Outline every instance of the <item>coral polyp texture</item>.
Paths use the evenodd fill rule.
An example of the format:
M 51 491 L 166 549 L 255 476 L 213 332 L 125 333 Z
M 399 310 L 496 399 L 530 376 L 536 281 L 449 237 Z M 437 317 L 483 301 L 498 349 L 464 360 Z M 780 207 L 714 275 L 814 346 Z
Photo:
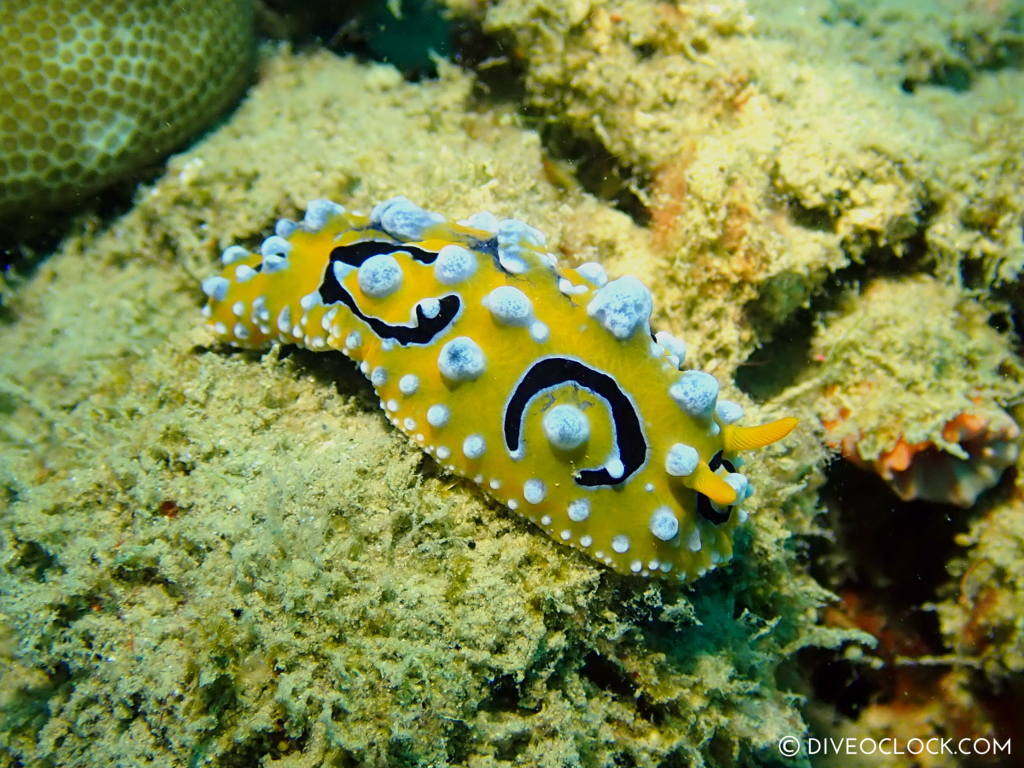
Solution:
M 255 52 L 251 0 L 174 0 L 170 2 L 136 2 L 132 0 L 4 0 L 0 10 L 0 216 L 70 203 L 155 161 L 209 123 L 235 101 L 248 79 Z
M 399 197 L 380 203 L 366 216 L 324 199 L 311 202 L 301 223 L 282 218 L 256 254 L 236 245 L 223 251 L 223 272 L 204 281 L 210 329 L 221 339 L 240 346 L 261 348 L 273 341 L 298 344 L 315 351 L 337 349 L 353 359 L 374 386 L 389 420 L 448 469 L 471 479 L 559 540 L 624 573 L 690 580 L 732 556 L 732 530 L 747 519 L 743 503 L 754 489 L 740 471 L 738 453 L 780 441 L 797 423 L 791 416 L 758 427 L 739 426 L 743 407 L 719 397 L 718 380 L 704 371 L 683 369 L 686 345 L 669 333 L 653 333 L 649 322 L 654 302 L 648 289 L 633 276 L 610 280 L 601 264 L 592 261 L 573 268 L 560 266 L 539 231 L 517 220 L 480 213 L 455 223 Z
M 817 360 L 824 385 L 818 408 L 828 442 L 854 463 L 877 473 L 902 498 L 971 506 L 980 494 L 997 484 L 1005 470 L 1017 461 L 1020 428 L 1002 406 L 1017 397 L 1020 366 L 1000 335 L 989 324 L 986 309 L 953 287 L 928 276 L 875 280 L 858 296 L 850 295 L 835 316 L 823 322 L 813 342 L 813 356 Z

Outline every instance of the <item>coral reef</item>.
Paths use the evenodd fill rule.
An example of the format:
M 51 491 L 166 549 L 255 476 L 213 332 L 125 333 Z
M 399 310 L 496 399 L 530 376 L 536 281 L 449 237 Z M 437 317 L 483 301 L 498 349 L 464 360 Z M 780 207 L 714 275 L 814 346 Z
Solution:
M 829 768 L 899 768 L 910 765 L 926 768 L 954 768 L 977 761 L 997 765 L 1008 764 L 1005 750 L 1006 738 L 989 734 L 999 734 L 996 717 L 982 706 L 972 692 L 973 679 L 962 667 L 946 671 L 934 682 L 922 682 L 921 678 L 930 678 L 928 665 L 916 666 L 911 659 L 897 662 L 892 701 L 868 705 L 856 720 L 843 722 L 830 733 L 837 740 L 849 738 L 866 745 L 863 753 L 831 755 L 818 763 Z M 908 752 L 917 750 L 917 738 L 924 747 L 910 761 Z M 868 754 L 872 741 L 881 746 L 876 754 Z M 970 754 L 975 739 L 981 739 L 977 754 Z M 954 753 L 953 744 L 959 748 L 962 742 L 967 755 Z M 909 749 L 901 747 L 902 753 L 888 745 L 910 745 Z
M 936 739 L 930 744 L 957 743 L 962 739 L 998 736 L 1005 719 L 999 711 L 977 694 L 978 686 L 972 669 L 965 659 L 939 655 L 920 613 L 910 616 L 893 613 L 893 607 L 875 603 L 854 591 L 843 593 L 840 601 L 826 610 L 825 621 L 836 626 L 854 627 L 879 639 L 877 647 L 868 653 L 852 647 L 846 657 L 856 665 L 858 681 L 862 686 L 865 679 L 873 679 L 877 686 L 854 718 L 826 722 L 823 710 L 811 714 L 819 730 L 834 738 L 873 739 L 876 744 L 900 744 L 902 750 L 878 748 L 870 755 L 870 747 L 859 754 L 834 753 L 818 761 L 824 766 L 882 766 L 896 768 L 907 764 L 908 746 L 915 739 Z M 967 761 L 950 750 L 923 749 L 919 755 L 913 755 L 913 764 L 933 768 L 958 766 Z
M 257 243 L 279 215 L 293 216 L 306 199 L 333 194 L 358 207 L 401 191 L 438 210 L 521 215 L 547 229 L 553 246 L 576 257 L 601 252 L 610 264 L 636 258 L 646 239 L 631 221 L 584 194 L 547 183 L 538 138 L 500 109 L 473 110 L 471 78 L 443 67 L 440 81 L 408 86 L 394 70 L 320 55 L 306 57 L 280 52 L 266 60 L 259 85 L 232 120 L 193 149 L 171 160 L 167 174 L 109 227 L 73 236 L 16 292 L 11 309 L 18 321 L 0 329 L 5 355 L 0 366 L 2 535 L 2 744 L 7 756 L 27 764 L 298 765 L 657 765 L 674 760 L 697 766 L 776 762 L 774 740 L 803 726 L 796 697 L 780 671 L 798 648 L 838 643 L 854 634 L 814 624 L 827 594 L 799 569 L 792 533 L 811 531 L 823 451 L 807 434 L 749 470 L 759 493 L 731 564 L 704 578 L 694 590 L 626 579 L 561 547 L 439 469 L 388 425 L 357 371 L 339 355 L 229 352 L 201 330 L 199 279 L 231 241 Z M 755 419 L 768 414 L 730 387 Z
M 643 2 L 556 5 L 510 0 L 486 8 L 484 28 L 511 37 L 516 54 L 525 60 L 527 98 L 538 110 L 555 115 L 573 133 L 601 146 L 623 166 L 635 194 L 650 216 L 654 241 L 672 281 L 667 317 L 681 327 L 701 326 L 707 353 L 731 368 L 744 359 L 770 331 L 804 305 L 828 274 L 847 265 L 870 245 L 896 247 L 910 235 L 922 205 L 919 181 L 893 158 L 911 158 L 910 142 L 881 128 L 899 104 L 885 95 L 862 88 L 852 72 L 804 66 L 789 45 L 752 38 L 756 20 L 743 3 L 696 3 L 684 6 Z
M 1017 424 L 1022 374 L 1015 346 L 1024 316 L 1021 157 L 1020 13 L 996 0 L 740 2 L 624 0 L 448 0 L 450 10 L 489 35 L 457 55 L 475 74 L 438 62 L 439 79 L 409 85 L 395 69 L 268 45 L 251 95 L 226 124 L 168 163 L 168 171 L 113 222 L 85 221 L 31 277 L 7 276 L 0 339 L 0 751 L 12 764 L 514 766 L 807 765 L 807 755 L 784 759 L 776 739 L 805 732 L 913 736 L 1020 732 L 1020 487 Z M 568 266 L 599 260 L 612 276 L 631 272 L 653 288 L 656 326 L 686 337 L 694 363 L 712 372 L 755 421 L 794 412 L 803 426 L 746 469 L 758 491 L 730 562 L 689 586 L 631 580 L 561 547 L 412 449 L 377 411 L 374 394 L 344 358 L 275 348 L 265 354 L 221 348 L 201 326 L 199 282 L 231 242 L 255 250 L 279 217 L 295 217 L 309 199 L 329 197 L 362 209 L 398 193 L 457 218 L 482 209 L 531 222 Z M 916 501 L 903 504 L 879 481 L 829 455 L 843 451 Z M 841 668 L 857 681 L 835 697 L 814 677 Z M 959 515 L 942 514 L 930 500 L 973 505 Z
M 946 129 L 961 142 L 966 150 L 948 158 L 940 204 L 926 233 L 928 246 L 942 262 L 962 265 L 971 285 L 985 291 L 995 290 L 1014 304 L 1019 317 L 1024 307 L 1021 273 L 1024 269 L 1024 235 L 1019 224 L 1024 204 L 1024 105 L 1012 96 L 1021 86 L 1020 70 L 1008 70 L 979 78 L 970 91 L 962 95 L 960 104 L 950 104 L 938 88 L 922 95 L 933 101 Z
M 780 13 L 762 15 L 765 31 L 800 35 L 801 41 L 825 55 L 840 52 L 843 58 L 867 68 L 882 81 L 912 93 L 921 86 L 939 86 L 963 92 L 976 85 L 985 72 L 1020 66 L 1024 52 L 1024 30 L 1019 3 L 994 0 L 814 0 L 799 6 L 781 3 L 776 6 Z M 822 24 L 809 25 L 810 19 L 821 20 Z M 814 34 L 801 33 L 800 29 L 813 30 Z
M 980 494 L 997 484 L 1005 470 L 1012 466 L 1019 453 L 1020 428 L 1006 412 L 995 410 L 989 418 L 966 412 L 958 414 L 943 425 L 940 433 L 944 442 L 960 449 L 959 456 L 941 449 L 929 440 L 910 444 L 901 436 L 893 448 L 884 451 L 872 462 L 865 461 L 858 449 L 858 439 L 851 434 L 841 442 L 844 457 L 864 468 L 872 469 L 889 484 L 899 497 L 905 501 L 917 499 L 966 507 L 972 506 Z
M 216 118 L 236 100 L 250 75 L 254 49 L 251 0 L 177 0 L 165 3 L 139 3 L 128 0 L 84 0 L 52 2 L 13 0 L 0 4 L 0 91 L 3 103 L 0 113 L 0 217 L 23 216 L 39 208 L 71 203 L 154 162 Z
M 822 386 L 817 408 L 829 442 L 857 465 L 874 470 L 905 500 L 916 499 L 970 506 L 982 492 L 992 487 L 1017 459 L 1019 427 L 1001 407 L 1021 392 L 1022 367 L 1003 337 L 988 324 L 989 314 L 974 300 L 929 276 L 873 280 L 862 292 L 850 291 L 832 316 L 823 320 L 811 343 L 811 355 L 817 364 L 810 374 Z

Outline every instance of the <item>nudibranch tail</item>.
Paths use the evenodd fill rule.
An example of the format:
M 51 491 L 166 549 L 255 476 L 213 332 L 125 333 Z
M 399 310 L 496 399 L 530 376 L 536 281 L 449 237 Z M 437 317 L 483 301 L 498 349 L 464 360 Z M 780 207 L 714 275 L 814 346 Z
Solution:
M 652 295 L 632 276 L 610 280 L 599 263 L 565 268 L 545 248 L 544 235 L 524 223 L 483 213 L 455 223 L 398 196 L 362 215 L 325 200 L 311 202 L 301 222 L 283 219 L 255 253 L 234 245 L 223 252 L 221 273 L 203 282 L 209 326 L 217 337 L 236 346 L 261 347 L 273 342 L 298 344 L 312 350 L 337 350 L 356 361 L 375 389 L 388 420 L 448 469 L 470 479 L 554 538 L 623 573 L 691 580 L 732 555 L 732 531 L 747 518 L 743 503 L 753 492 L 734 454 L 782 439 L 797 423 L 791 417 L 757 427 L 736 426 L 744 412 L 738 404 L 719 398 L 719 384 L 711 374 L 685 367 L 686 345 L 668 333 L 651 334 Z

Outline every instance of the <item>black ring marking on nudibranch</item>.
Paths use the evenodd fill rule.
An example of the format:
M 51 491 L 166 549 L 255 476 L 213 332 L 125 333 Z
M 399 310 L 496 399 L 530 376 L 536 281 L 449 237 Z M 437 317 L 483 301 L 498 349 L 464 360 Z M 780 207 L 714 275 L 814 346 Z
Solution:
M 716 525 L 722 524 L 728 520 L 734 505 L 729 506 L 721 510 L 716 510 L 708 497 L 700 493 L 696 493 L 697 499 L 697 511 L 705 519 Z M 709 462 L 709 468 L 714 471 L 723 466 L 730 473 L 736 472 L 734 465 L 722 457 L 722 451 L 717 451 Z
M 415 308 L 416 321 L 411 325 L 401 325 L 389 324 L 378 318 L 363 313 L 352 295 L 338 282 L 333 269 L 334 261 L 339 260 L 351 266 L 357 266 L 375 254 L 369 248 L 354 252 L 348 251 L 349 245 L 333 249 L 319 291 L 321 299 L 325 306 L 341 302 L 357 317 L 367 323 L 374 334 L 379 338 L 392 340 L 403 346 L 416 345 L 427 345 L 444 332 L 460 313 L 462 304 L 461 299 L 453 293 L 439 298 L 440 310 L 434 318 L 427 318 L 418 304 Z M 395 246 L 390 244 L 378 253 L 390 253 L 395 250 Z M 356 244 L 359 245 L 386 245 L 375 241 Z M 335 259 L 335 254 L 343 250 L 346 258 Z M 402 248 L 407 251 L 417 251 L 422 254 L 429 253 L 418 249 Z M 437 254 L 428 254 L 435 258 Z
M 438 255 L 436 252 L 428 251 L 405 244 L 374 240 L 369 240 L 336 247 L 330 253 L 330 262 L 340 261 L 353 267 L 357 268 L 372 256 L 400 252 L 408 253 L 414 260 L 427 265 L 433 264 L 436 260 Z
M 578 485 L 588 487 L 620 485 L 645 464 L 647 456 L 647 445 L 639 415 L 633 403 L 613 377 L 571 358 L 549 357 L 534 363 L 518 383 L 506 406 L 504 416 L 504 436 L 507 449 L 511 452 L 519 450 L 523 423 L 527 406 L 532 399 L 547 389 L 565 383 L 572 382 L 604 399 L 610 407 L 618 456 L 625 470 L 620 478 L 613 478 L 606 468 L 580 470 L 573 478 Z

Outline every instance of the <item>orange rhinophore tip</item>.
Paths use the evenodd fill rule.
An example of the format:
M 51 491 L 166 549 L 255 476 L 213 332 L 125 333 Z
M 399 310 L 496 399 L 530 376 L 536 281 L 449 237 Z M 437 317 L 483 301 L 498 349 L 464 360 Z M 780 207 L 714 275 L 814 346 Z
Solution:
M 728 452 L 750 450 L 762 447 L 778 441 L 787 436 L 798 424 L 798 419 L 791 417 L 787 417 L 762 425 L 754 427 L 739 427 L 730 425 L 723 427 L 723 441 L 724 449 Z
M 736 503 L 737 497 L 735 489 L 726 482 L 722 477 L 711 470 L 707 463 L 701 462 L 693 474 L 691 480 L 688 484 L 692 489 L 702 494 L 715 503 L 726 506 Z

